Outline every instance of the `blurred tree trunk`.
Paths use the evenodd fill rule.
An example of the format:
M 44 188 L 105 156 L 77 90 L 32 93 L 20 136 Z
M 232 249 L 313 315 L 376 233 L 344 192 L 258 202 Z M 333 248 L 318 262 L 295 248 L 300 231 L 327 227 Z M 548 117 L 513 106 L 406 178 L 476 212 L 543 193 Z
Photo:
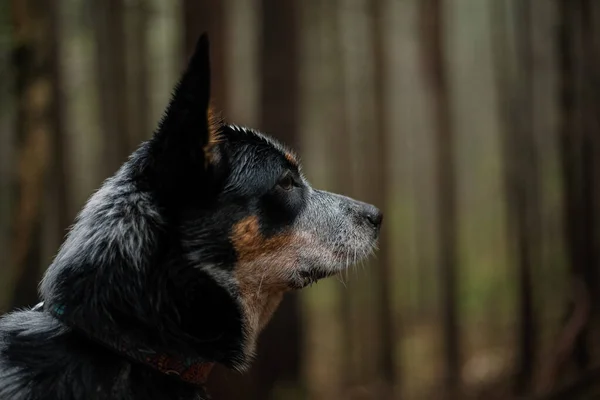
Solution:
M 59 127 L 58 113 L 54 103 L 57 99 L 57 89 L 55 80 L 55 55 L 51 54 L 55 49 L 56 33 L 52 20 L 56 13 L 57 2 L 51 3 L 19 0 L 12 2 L 15 43 L 13 59 L 16 76 L 17 106 L 17 175 L 18 179 L 12 225 L 13 233 L 11 247 L 11 259 L 10 264 L 15 270 L 12 307 L 19 307 L 34 303 L 37 298 L 37 288 L 40 267 L 42 263 L 41 254 L 42 237 L 41 233 L 42 213 L 45 184 L 48 178 L 47 171 L 51 165 L 51 153 Z
M 515 394 L 523 394 L 527 392 L 532 379 L 536 353 L 537 325 L 534 317 L 533 268 L 541 262 L 540 251 L 540 232 L 541 218 L 540 211 L 538 157 L 533 127 L 533 91 L 531 33 L 531 2 L 497 3 L 493 13 L 496 26 L 495 37 L 496 58 L 499 99 L 504 128 L 503 139 L 505 186 L 508 222 L 508 240 L 516 254 L 517 275 L 519 307 L 519 329 L 517 335 L 518 353 L 516 369 Z
M 64 114 L 64 129 L 69 148 L 64 151 L 63 164 L 68 162 L 67 172 L 68 178 L 68 202 L 64 206 L 70 224 L 85 202 L 106 176 L 103 154 L 104 131 L 99 104 L 100 85 L 96 63 L 97 48 L 96 43 L 96 16 L 93 1 L 85 0 L 61 0 L 59 24 L 61 62 L 60 69 L 63 78 L 61 82 L 62 95 L 64 102 L 62 106 Z M 50 251 L 56 253 L 56 247 Z
M 531 6 L 529 1 L 517 1 L 515 5 L 516 59 L 521 62 L 517 67 L 518 75 L 515 83 L 508 88 L 515 88 L 516 92 L 509 102 L 515 107 L 511 127 L 506 130 L 507 138 L 508 161 L 505 167 L 507 172 L 513 175 L 508 178 L 513 199 L 506 203 L 512 208 L 513 224 L 516 230 L 512 236 L 517 242 L 519 276 L 518 287 L 520 332 L 518 336 L 519 352 L 515 390 L 515 394 L 524 394 L 528 391 L 533 374 L 536 352 L 537 327 L 534 312 L 533 268 L 540 263 L 539 248 L 540 208 L 538 175 L 538 157 L 535 146 L 533 127 L 532 87 Z
M 587 216 L 586 262 L 584 263 L 585 277 L 588 282 L 591 300 L 590 344 L 594 351 L 592 356 L 596 357 L 600 354 L 597 350 L 600 344 L 600 179 L 600 107 L 600 3 L 593 0 L 582 0 L 581 11 L 582 15 L 581 24 L 582 33 L 581 66 L 581 73 L 579 84 L 581 89 L 582 107 L 584 115 L 583 126 L 583 146 L 588 150 L 582 161 L 588 170 L 585 174 L 583 184 L 585 189 Z
M 165 106 L 171 97 L 174 84 L 179 78 L 182 71 L 182 63 L 187 60 L 183 54 L 186 50 L 184 46 L 184 39 L 185 27 L 183 26 L 185 14 L 182 10 L 182 5 L 181 1 L 171 2 L 166 2 L 162 0 L 145 0 L 144 7 L 148 17 L 144 23 L 147 27 L 147 35 L 146 39 L 148 48 L 147 57 L 148 64 L 147 68 L 150 91 L 150 128 L 154 129 L 163 114 Z
M 422 0 L 420 14 L 423 65 L 425 69 L 433 98 L 433 117 L 435 121 L 436 141 L 436 182 L 438 199 L 439 269 L 441 296 L 441 308 L 443 313 L 444 385 L 446 398 L 452 399 L 457 397 L 461 383 L 461 374 L 460 348 L 457 303 L 457 263 L 458 233 L 456 195 L 456 177 L 454 155 L 454 136 L 449 99 L 449 92 L 446 68 L 446 56 L 444 38 L 444 0 Z
M 298 55 L 297 2 L 293 0 L 283 2 L 278 0 L 262 0 L 261 8 L 262 12 L 261 33 L 262 45 L 260 51 L 259 69 L 262 75 L 260 128 L 266 132 L 275 136 L 286 144 L 295 149 L 298 145 L 298 80 L 299 75 L 298 64 Z
M 436 193 L 433 180 L 434 148 L 430 98 L 420 55 L 421 46 L 419 24 L 420 0 L 401 1 L 383 0 L 378 6 L 375 22 L 382 48 L 374 50 L 382 57 L 381 64 L 376 63 L 375 82 L 377 97 L 382 97 L 377 105 L 380 134 L 385 136 L 380 146 L 383 160 L 382 183 L 385 187 L 386 203 L 380 249 L 376 256 L 386 270 L 385 277 L 392 290 L 388 306 L 393 315 L 390 328 L 384 328 L 385 319 L 380 320 L 382 334 L 390 334 L 393 341 L 391 354 L 381 355 L 390 358 L 382 370 L 387 376 L 390 362 L 394 363 L 393 398 L 415 398 L 426 388 L 439 384 L 437 374 L 425 374 L 413 365 L 424 365 L 423 351 L 427 352 L 427 366 L 441 365 L 436 336 L 417 334 L 423 327 L 437 324 L 432 315 L 432 308 L 437 308 L 437 283 L 435 278 L 436 267 Z M 436 350 L 433 354 L 428 350 L 435 346 Z M 387 352 L 386 345 L 382 345 L 382 352 Z M 429 305 L 429 313 L 424 312 Z
M 586 284 L 590 299 L 592 317 L 587 334 L 593 337 L 597 336 L 600 301 L 599 283 L 600 237 L 598 228 L 600 165 L 600 118 L 598 111 L 600 104 L 600 75 L 598 71 L 600 67 L 600 47 L 598 41 L 600 17 L 600 5 L 597 1 L 579 0 L 572 2 L 561 2 L 562 28 L 563 41 L 561 49 L 563 73 L 563 127 L 562 138 L 564 145 L 564 169 L 567 194 L 567 224 L 571 262 L 577 274 L 583 278 Z M 579 355 L 581 365 L 587 364 L 584 353 Z
M 540 227 L 539 225 L 539 247 L 535 253 L 540 259 L 533 264 L 534 305 L 536 328 L 534 381 L 535 385 L 534 390 L 539 388 L 545 370 L 551 363 L 546 362 L 549 354 L 553 354 L 557 347 L 548 333 L 556 331 L 560 326 L 560 315 L 564 310 L 560 309 L 572 294 L 570 290 L 570 272 L 565 257 L 563 215 L 564 208 L 561 203 L 562 192 L 556 191 L 557 183 L 562 184 L 560 169 L 559 129 L 560 110 L 558 76 L 558 44 L 556 35 L 559 18 L 558 13 L 558 2 L 548 2 L 544 0 L 530 0 L 531 16 L 531 41 L 532 53 L 531 57 L 532 99 L 532 127 L 537 153 Z M 563 290 L 556 290 L 556 284 L 562 285 Z
M 260 79 L 259 50 L 261 39 L 260 34 L 262 30 L 260 23 L 261 17 L 260 0 L 225 0 L 225 4 L 227 19 L 225 24 L 227 28 L 225 46 L 226 58 L 226 69 L 220 72 L 226 77 L 227 89 L 227 103 L 225 107 L 227 117 L 239 124 L 247 126 L 257 126 L 259 122 L 260 106 Z
M 53 130 L 52 140 L 49 147 L 50 152 L 48 178 L 45 184 L 44 204 L 42 208 L 43 218 L 43 228 L 40 232 L 43 236 L 42 259 L 41 270 L 45 270 L 55 255 L 64 238 L 68 228 L 72 221 L 72 216 L 69 212 L 72 208 L 69 193 L 70 148 L 66 135 L 64 111 L 65 103 L 63 81 L 63 70 L 60 57 L 61 53 L 61 38 L 60 29 L 62 0 L 55 0 L 50 8 L 48 17 L 50 22 L 49 52 L 50 64 L 50 74 L 53 84 L 52 100 L 50 107 L 50 112 L 52 116 Z
M 134 149 L 144 140 L 150 137 L 152 130 L 150 125 L 151 121 L 149 117 L 150 111 L 150 91 L 151 83 L 149 79 L 149 57 L 148 28 L 149 13 L 151 5 L 148 0 L 135 0 L 128 2 L 125 17 L 126 25 L 126 56 L 127 72 L 126 70 L 128 107 L 127 118 L 128 149 Z
M 12 4 L 8 2 L 0 2 L 0 76 L 4 77 L 0 81 L 0 252 L 6 260 L 11 260 L 11 253 L 10 246 L 11 236 L 10 227 L 12 222 L 13 196 L 13 188 L 16 176 L 15 171 L 15 125 L 16 119 L 14 118 L 16 105 L 14 80 L 16 74 L 12 57 L 14 40 L 12 15 L 11 10 Z M 4 262 L 0 267 L 0 314 L 8 310 L 11 301 L 14 266 L 9 262 Z
M 373 127 L 376 145 L 373 157 L 369 164 L 373 166 L 368 178 L 371 183 L 370 191 L 373 197 L 364 200 L 371 201 L 385 213 L 388 209 L 388 193 L 387 189 L 391 183 L 389 175 L 388 154 L 389 138 L 392 132 L 387 123 L 385 102 L 387 98 L 386 93 L 387 85 L 386 78 L 387 67 L 385 53 L 392 50 L 385 47 L 386 21 L 387 0 L 374 0 L 372 4 L 372 22 L 373 34 L 375 97 L 375 118 L 380 125 Z M 395 343 L 396 337 L 392 317 L 393 313 L 391 296 L 393 279 L 390 252 L 392 230 L 390 224 L 383 224 L 377 256 L 378 263 L 375 270 L 369 272 L 377 274 L 375 292 L 378 296 L 376 303 L 376 307 L 379 313 L 378 317 L 380 341 L 378 374 L 383 382 L 381 398 L 393 398 L 396 377 L 395 364 L 396 348 Z
M 584 98 L 585 86 L 590 85 L 584 74 L 585 53 L 582 26 L 586 18 L 583 7 L 584 1 L 562 1 L 558 3 L 561 17 L 559 36 L 562 94 L 561 92 L 562 110 L 561 142 L 564 186 L 565 223 L 568 258 L 574 277 L 582 279 L 587 295 L 590 296 L 595 285 L 592 278 L 595 273 L 594 268 L 596 263 L 594 251 L 592 222 L 594 218 L 593 211 L 594 207 L 592 194 L 593 182 L 589 174 L 592 170 L 591 138 L 585 127 L 585 107 Z M 588 321 L 579 331 L 571 348 L 573 358 L 580 369 L 588 365 L 590 356 L 587 341 Z M 578 305 L 574 303 L 571 308 L 574 312 Z
M 124 16 L 124 0 L 94 0 L 93 5 L 95 38 L 96 42 L 96 69 L 99 92 L 99 103 L 102 131 L 102 155 L 103 178 L 112 175 L 127 158 L 129 154 L 128 126 L 127 115 L 128 110 L 127 81 L 125 38 L 126 34 Z
M 556 344 L 556 349 L 551 360 L 546 365 L 540 390 L 548 391 L 556 384 L 569 361 L 573 361 L 580 371 L 586 368 L 592 360 L 592 344 L 598 344 L 598 315 L 600 295 L 598 288 L 598 270 L 600 255 L 598 224 L 600 195 L 598 181 L 600 177 L 600 145 L 598 108 L 600 104 L 600 78 L 597 71 L 600 67 L 598 35 L 597 26 L 600 21 L 600 8 L 597 2 L 584 0 L 569 1 L 563 0 L 558 3 L 560 21 L 558 34 L 562 117 L 560 131 L 564 188 L 564 221 L 567 255 L 574 281 L 572 301 L 568 308 L 568 314 L 565 324 Z
M 595 333 L 595 347 L 598 348 L 599 340 L 598 330 L 600 330 L 600 223 L 600 168 L 600 116 L 597 112 L 600 108 L 600 4 L 596 1 L 588 1 L 584 3 L 584 21 L 583 26 L 585 39 L 584 44 L 587 57 L 586 64 L 586 81 L 591 83 L 585 86 L 586 110 L 587 119 L 586 132 L 590 137 L 593 156 L 591 168 L 590 181 L 593 185 L 591 204 L 593 211 L 592 219 L 594 239 L 592 244 L 594 253 L 593 263 L 587 266 L 592 270 L 588 273 L 593 282 L 594 315 Z

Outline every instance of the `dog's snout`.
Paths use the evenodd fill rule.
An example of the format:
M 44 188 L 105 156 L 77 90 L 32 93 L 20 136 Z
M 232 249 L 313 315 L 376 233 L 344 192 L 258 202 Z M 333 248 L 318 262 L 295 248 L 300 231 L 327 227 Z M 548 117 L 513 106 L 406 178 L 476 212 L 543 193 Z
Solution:
M 316 202 L 317 208 L 320 208 L 328 204 L 332 204 L 341 211 L 344 218 L 349 218 L 356 224 L 362 226 L 369 225 L 379 231 L 383 220 L 383 214 L 378 208 L 371 204 L 363 202 L 341 195 L 318 190 L 314 190 L 315 198 L 321 201 Z
M 376 228 L 379 229 L 382 223 L 383 218 L 383 214 L 382 213 L 377 207 L 370 205 L 365 205 L 363 211 L 363 213 L 368 221 Z

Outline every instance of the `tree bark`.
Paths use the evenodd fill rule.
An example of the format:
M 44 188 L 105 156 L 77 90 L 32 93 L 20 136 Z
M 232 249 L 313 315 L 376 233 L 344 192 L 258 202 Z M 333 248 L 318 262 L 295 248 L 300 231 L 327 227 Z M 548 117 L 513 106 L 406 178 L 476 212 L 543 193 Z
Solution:
M 96 70 L 99 92 L 99 105 L 101 118 L 102 134 L 103 178 L 113 175 L 118 168 L 127 158 L 130 151 L 129 146 L 127 113 L 128 109 L 127 98 L 127 87 L 125 41 L 124 0 L 94 0 L 94 27 L 96 38 Z
M 72 207 L 69 194 L 70 145 L 66 135 L 65 120 L 65 103 L 63 81 L 63 72 L 61 60 L 61 37 L 60 30 L 62 1 L 54 1 L 48 10 L 49 28 L 49 60 L 50 76 L 53 83 L 52 98 L 50 108 L 51 121 L 53 126 L 52 133 L 52 140 L 49 146 L 50 155 L 49 159 L 48 178 L 45 185 L 45 199 L 42 209 L 43 217 L 42 242 L 42 263 L 40 272 L 45 271 L 63 240 L 73 217 L 70 213 Z
M 52 144 L 57 133 L 58 116 L 52 102 L 56 99 L 57 89 L 53 74 L 53 36 L 56 32 L 52 27 L 51 17 L 55 3 L 49 3 L 19 0 L 12 2 L 15 39 L 15 48 L 13 52 L 13 60 L 16 73 L 17 111 L 17 175 L 18 179 L 12 225 L 13 233 L 11 245 L 11 264 L 15 271 L 12 308 L 30 305 L 37 300 L 37 287 L 42 263 L 41 254 L 42 236 L 41 238 L 42 207 L 47 171 L 50 165 Z
M 372 4 L 373 49 L 374 53 L 375 105 L 375 118 L 381 126 L 375 127 L 376 154 L 370 163 L 373 169 L 370 176 L 379 178 L 372 180 L 373 203 L 385 213 L 388 207 L 388 194 L 387 189 L 390 185 L 389 169 L 387 153 L 391 131 L 387 123 L 385 103 L 386 97 L 386 78 L 387 66 L 385 62 L 385 52 L 389 50 L 385 48 L 384 35 L 386 31 L 383 26 L 386 21 L 384 13 L 386 9 L 385 4 L 386 0 L 374 0 Z M 392 233 L 388 224 L 383 224 L 381 233 L 379 248 L 377 256 L 378 264 L 376 270 L 371 272 L 378 274 L 375 291 L 378 295 L 377 304 L 380 339 L 378 371 L 383 381 L 384 386 L 382 396 L 389 398 L 393 397 L 396 376 L 395 365 L 396 348 L 395 344 L 396 336 L 392 318 L 393 314 L 391 294 L 393 281 L 391 260 L 389 248 L 392 244 L 389 239 Z
M 593 228 L 591 224 L 594 219 L 594 205 L 591 191 L 594 183 L 590 176 L 592 161 L 590 137 L 586 135 L 585 120 L 584 87 L 589 84 L 584 75 L 584 56 L 582 25 L 584 18 L 583 1 L 571 2 L 561 1 L 559 6 L 562 19 L 559 32 L 563 114 L 561 138 L 562 146 L 563 177 L 565 186 L 564 210 L 568 256 L 573 275 L 582 278 L 590 297 L 594 299 L 595 273 L 594 268 L 597 264 L 595 258 Z M 586 341 L 587 326 L 577 336 L 573 357 L 581 369 L 588 365 L 590 356 Z M 591 300 L 592 310 L 596 307 Z
M 446 57 L 443 37 L 444 27 L 444 0 L 422 0 L 420 14 L 423 64 L 433 98 L 433 117 L 435 121 L 436 141 L 436 182 L 438 197 L 438 212 L 439 273 L 441 293 L 441 307 L 443 314 L 444 372 L 444 383 L 446 398 L 457 398 L 461 382 L 460 348 L 457 303 L 457 233 L 456 178 L 454 155 L 454 136 L 451 111 L 449 105 L 449 92 L 446 68 Z
M 501 3 L 496 3 L 499 7 L 493 8 L 493 18 L 495 38 L 498 92 L 503 124 L 504 187 L 506 195 L 509 241 L 516 254 L 518 293 L 518 307 L 519 328 L 516 339 L 518 348 L 516 366 L 515 393 L 521 395 L 528 391 L 533 374 L 536 352 L 537 327 L 534 312 L 534 304 L 533 269 L 541 262 L 540 249 L 540 235 L 541 217 L 540 213 L 538 157 L 534 135 L 533 116 L 533 90 L 531 34 L 531 5 L 528 1 L 514 2 L 514 14 L 508 14 Z M 514 22 L 514 31 L 509 30 L 508 17 Z
M 600 238 L 598 233 L 600 188 L 597 182 L 600 177 L 600 136 L 598 132 L 600 121 L 597 111 L 600 104 L 600 77 L 597 72 L 600 65 L 597 25 L 600 17 L 600 8 L 596 2 L 585 0 L 568 1 L 563 0 L 558 3 L 559 26 L 558 39 L 561 91 L 561 114 L 560 139 L 562 155 L 564 222 L 567 255 L 574 284 L 571 303 L 567 306 L 567 318 L 557 340 L 555 350 L 543 369 L 538 391 L 549 392 L 560 380 L 561 375 L 570 360 L 581 372 L 592 362 L 592 349 L 597 343 L 599 296 L 598 286 L 599 242 Z
M 600 102 L 597 93 L 600 88 L 598 74 L 598 47 L 594 40 L 594 25 L 591 21 L 598 16 L 597 3 L 584 0 L 571 1 L 561 0 L 559 4 L 560 25 L 558 34 L 560 65 L 562 122 L 560 135 L 562 155 L 562 167 L 564 186 L 564 223 L 568 259 L 575 282 L 580 282 L 585 287 L 575 294 L 573 303 L 569 307 L 569 317 L 557 345 L 568 350 L 568 355 L 559 352 L 551 364 L 554 368 L 551 377 L 557 378 L 567 360 L 572 359 L 580 370 L 586 368 L 591 360 L 589 341 L 597 335 L 591 333 L 597 323 L 599 293 L 598 288 L 598 203 L 599 198 L 597 181 L 599 177 L 598 158 L 600 149 L 599 144 L 597 107 Z M 576 331 L 571 330 L 574 325 L 579 326 Z M 555 382 L 548 382 L 546 390 Z
M 127 3 L 126 28 L 127 83 L 128 107 L 127 117 L 128 149 L 134 149 L 144 140 L 150 137 L 152 132 L 149 115 L 150 105 L 150 91 L 151 83 L 149 79 L 149 46 L 147 32 L 150 5 L 147 0 L 137 0 Z
M 533 268 L 540 262 L 539 249 L 539 241 L 540 215 L 538 157 L 533 134 L 532 80 L 531 17 L 531 4 L 527 2 L 517 2 L 515 13 L 517 36 L 517 59 L 521 61 L 519 68 L 520 74 L 514 87 L 517 91 L 513 104 L 517 105 L 513 122 L 514 131 L 521 137 L 511 138 L 512 152 L 520 155 L 520 159 L 516 161 L 517 169 L 511 178 L 515 183 L 514 192 L 518 198 L 512 203 L 516 206 L 514 211 L 518 252 L 519 278 L 519 317 L 520 321 L 519 346 L 519 356 L 515 392 L 522 395 L 528 391 L 532 379 L 536 353 L 537 325 L 535 320 L 534 305 Z M 514 159 L 508 163 L 515 163 Z
M 15 129 L 16 125 L 15 112 L 17 108 L 14 83 L 16 73 L 12 59 L 13 51 L 13 22 L 11 12 L 12 3 L 3 1 L 0 5 L 0 47 L 0 74 L 3 78 L 0 82 L 0 220 L 0 254 L 4 255 L 5 259 L 11 260 L 11 230 L 6 228 L 12 225 L 13 197 L 13 188 L 16 176 L 15 159 L 16 140 Z M 4 268 L 0 268 L 0 314 L 9 310 L 12 294 L 14 265 L 7 263 Z

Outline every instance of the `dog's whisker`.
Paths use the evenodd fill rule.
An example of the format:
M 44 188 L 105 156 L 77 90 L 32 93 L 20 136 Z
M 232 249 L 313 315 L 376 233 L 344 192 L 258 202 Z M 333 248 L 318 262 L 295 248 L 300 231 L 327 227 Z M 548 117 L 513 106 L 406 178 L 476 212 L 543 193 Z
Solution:
M 260 292 L 262 287 L 263 281 L 267 272 L 265 267 L 263 270 L 263 273 L 259 282 L 258 289 L 257 287 L 256 297 L 258 297 L 260 296 Z
M 346 283 L 340 274 L 336 274 L 336 278 L 341 282 L 344 287 L 344 288 L 348 288 L 347 287 Z

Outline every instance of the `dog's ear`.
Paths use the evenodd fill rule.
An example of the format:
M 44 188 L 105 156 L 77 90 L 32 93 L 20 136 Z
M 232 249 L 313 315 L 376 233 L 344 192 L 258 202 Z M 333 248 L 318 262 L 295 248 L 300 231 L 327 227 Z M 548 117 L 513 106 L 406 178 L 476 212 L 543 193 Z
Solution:
M 210 109 L 210 68 L 209 45 L 207 34 L 203 33 L 200 37 L 186 69 L 181 79 L 175 88 L 172 98 L 154 137 L 155 144 L 160 147 L 159 156 L 165 157 L 183 165 L 190 166 L 190 162 L 199 166 L 205 166 L 218 139 L 220 128 L 220 121 Z

